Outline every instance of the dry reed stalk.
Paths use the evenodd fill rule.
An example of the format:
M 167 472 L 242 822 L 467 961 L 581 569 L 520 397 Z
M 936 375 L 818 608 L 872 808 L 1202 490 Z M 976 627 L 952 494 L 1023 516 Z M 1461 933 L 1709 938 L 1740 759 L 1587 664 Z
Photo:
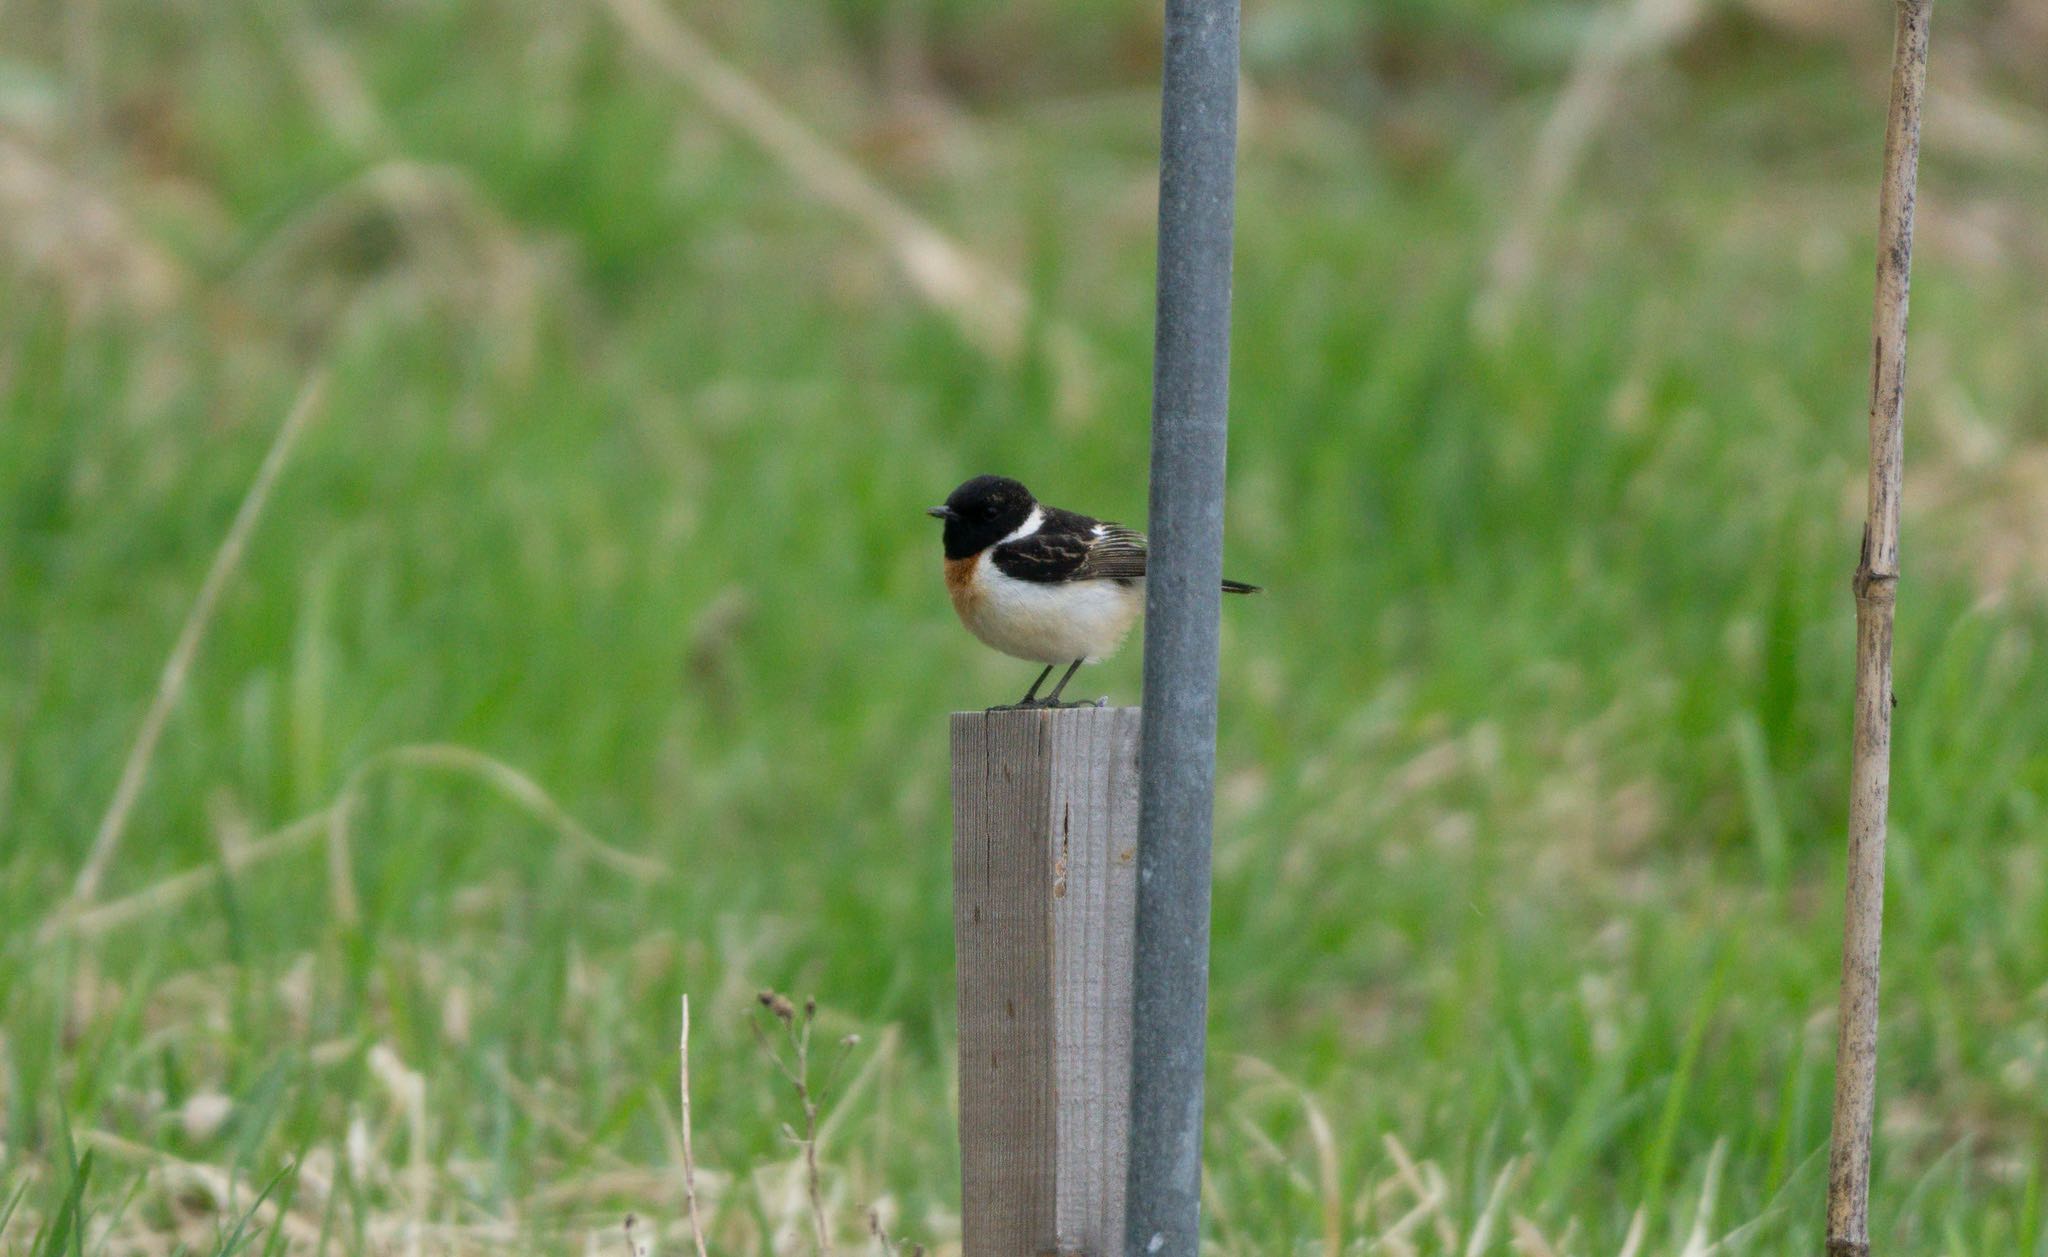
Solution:
M 155 694 L 132 746 L 116 788 L 73 889 L 72 901 L 81 905 L 92 901 L 122 838 L 167 721 L 184 690 L 197 652 L 210 626 L 218 599 L 238 567 L 248 540 L 297 441 L 325 394 L 326 373 L 316 371 L 305 383 L 278 430 L 218 550 L 160 676 Z
M 1883 882 L 1889 784 L 1892 694 L 1891 661 L 1898 558 L 1903 451 L 1903 400 L 1914 203 L 1931 0 L 1896 0 L 1896 36 L 1880 198 L 1872 376 L 1868 419 L 1870 455 L 1867 520 L 1853 586 L 1857 612 L 1857 670 L 1848 835 L 1843 956 L 1826 1216 L 1828 1257 L 1867 1257 L 1869 1168 L 1874 1114 Z

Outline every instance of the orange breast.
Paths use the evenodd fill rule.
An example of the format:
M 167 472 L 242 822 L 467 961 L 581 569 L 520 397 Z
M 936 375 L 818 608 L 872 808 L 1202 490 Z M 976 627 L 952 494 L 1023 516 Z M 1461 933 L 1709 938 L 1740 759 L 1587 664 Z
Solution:
M 944 565 L 946 586 L 957 614 L 965 621 L 979 608 L 983 593 L 975 579 L 976 570 L 982 556 L 978 554 L 962 559 L 946 559 Z

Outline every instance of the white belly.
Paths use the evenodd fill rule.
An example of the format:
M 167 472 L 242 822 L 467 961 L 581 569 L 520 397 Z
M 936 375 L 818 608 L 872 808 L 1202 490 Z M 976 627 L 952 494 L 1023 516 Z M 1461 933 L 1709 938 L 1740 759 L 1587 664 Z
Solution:
M 1053 584 L 1020 581 L 1002 574 L 985 553 L 977 557 L 972 579 L 973 596 L 957 601 L 963 623 L 980 640 L 995 649 L 1018 658 L 1050 665 L 1100 659 L 1114 652 L 1144 608 L 1143 581 L 1090 580 Z

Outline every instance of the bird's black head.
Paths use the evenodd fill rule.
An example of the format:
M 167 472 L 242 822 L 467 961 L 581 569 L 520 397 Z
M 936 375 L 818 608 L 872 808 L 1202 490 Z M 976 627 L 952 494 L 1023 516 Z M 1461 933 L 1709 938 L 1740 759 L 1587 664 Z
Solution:
M 950 559 L 968 558 L 1002 539 L 1025 522 L 1037 503 L 1028 489 L 1016 480 L 990 474 L 972 478 L 956 488 L 943 505 L 930 508 L 927 513 L 946 522 L 943 535 L 945 555 Z

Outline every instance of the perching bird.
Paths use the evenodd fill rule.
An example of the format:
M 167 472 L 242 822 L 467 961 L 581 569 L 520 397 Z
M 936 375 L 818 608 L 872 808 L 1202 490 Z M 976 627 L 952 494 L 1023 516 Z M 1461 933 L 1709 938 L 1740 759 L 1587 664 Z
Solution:
M 1058 706 L 1061 692 L 1082 663 L 1102 659 L 1115 650 L 1143 609 L 1147 546 L 1144 535 L 1132 529 L 1039 503 L 1021 482 L 985 474 L 966 481 L 929 514 L 946 522 L 943 534 L 946 585 L 961 622 L 982 642 L 1011 656 L 1047 665 L 1015 707 Z M 1036 692 L 1058 664 L 1069 665 L 1051 694 L 1040 700 Z M 1257 593 L 1257 586 L 1224 579 L 1221 589 L 1230 593 Z

